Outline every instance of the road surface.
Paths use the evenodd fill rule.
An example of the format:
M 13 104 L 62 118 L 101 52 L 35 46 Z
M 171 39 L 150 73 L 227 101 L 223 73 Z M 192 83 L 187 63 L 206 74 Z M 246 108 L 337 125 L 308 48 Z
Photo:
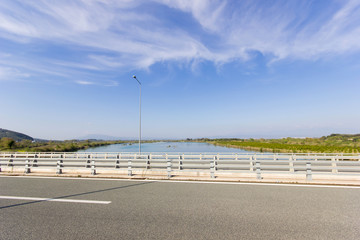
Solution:
M 0 178 L 0 239 L 201 239 L 360 239 L 360 187 L 324 187 L 268 184 L 240 184 L 160 181 L 144 181 L 105 179 L 14 177 L 1 177 Z

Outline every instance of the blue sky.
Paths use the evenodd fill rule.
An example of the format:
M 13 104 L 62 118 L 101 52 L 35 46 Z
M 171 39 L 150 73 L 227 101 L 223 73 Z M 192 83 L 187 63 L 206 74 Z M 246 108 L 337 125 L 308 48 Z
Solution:
M 138 108 L 139 86 L 131 76 L 135 74 L 142 83 L 142 136 L 148 139 L 215 137 L 264 138 L 293 137 L 318 137 L 334 133 L 360 133 L 360 0 L 275 1 L 159 0 L 56 0 L 52 1 L 38 0 L 21 1 L 11 0 L 1 0 L 0 8 L 0 127 L 25 133 L 37 138 L 56 139 L 70 139 L 96 134 L 135 139 L 138 135 Z

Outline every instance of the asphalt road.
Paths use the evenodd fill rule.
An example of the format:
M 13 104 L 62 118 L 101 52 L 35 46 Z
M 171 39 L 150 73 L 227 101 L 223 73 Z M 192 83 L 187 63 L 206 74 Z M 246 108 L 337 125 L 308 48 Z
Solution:
M 0 199 L 0 239 L 360 239 L 360 188 L 336 188 L 246 184 L 223 184 L 176 182 L 102 180 L 80 179 L 61 179 L 9 177 L 0 177 L 0 196 L 8 196 L 105 201 L 111 201 L 110 204 L 42 201 L 36 200 Z

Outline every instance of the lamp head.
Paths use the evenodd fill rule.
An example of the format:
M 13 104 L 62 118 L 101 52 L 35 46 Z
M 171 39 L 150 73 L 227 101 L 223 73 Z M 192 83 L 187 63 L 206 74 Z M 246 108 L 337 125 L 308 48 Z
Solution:
M 137 76 L 133 75 L 133 78 L 136 79 L 136 77 Z

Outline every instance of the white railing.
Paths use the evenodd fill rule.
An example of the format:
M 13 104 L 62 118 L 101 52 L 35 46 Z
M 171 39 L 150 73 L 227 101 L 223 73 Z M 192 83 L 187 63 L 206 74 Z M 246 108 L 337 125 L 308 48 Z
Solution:
M 0 153 L 0 171 L 11 171 L 23 169 L 25 173 L 29 173 L 33 170 L 46 169 L 61 174 L 69 170 L 85 170 L 94 175 L 98 172 L 109 170 L 115 171 L 125 170 L 129 176 L 133 175 L 133 171 L 149 171 L 164 172 L 169 178 L 177 174 L 188 172 L 207 173 L 213 178 L 222 173 L 250 173 L 255 174 L 257 179 L 261 179 L 263 174 L 274 173 L 278 173 L 296 174 L 301 173 L 306 174 L 306 180 L 311 180 L 314 174 L 326 174 L 337 175 L 341 174 L 354 175 L 360 175 L 360 154 L 316 154 L 312 153 L 306 154 L 271 154 L 267 153 L 253 154 L 231 153 L 139 153 L 89 153 L 85 152 L 77 153 L 54 153 L 50 152 L 40 153 L 3 153 Z

